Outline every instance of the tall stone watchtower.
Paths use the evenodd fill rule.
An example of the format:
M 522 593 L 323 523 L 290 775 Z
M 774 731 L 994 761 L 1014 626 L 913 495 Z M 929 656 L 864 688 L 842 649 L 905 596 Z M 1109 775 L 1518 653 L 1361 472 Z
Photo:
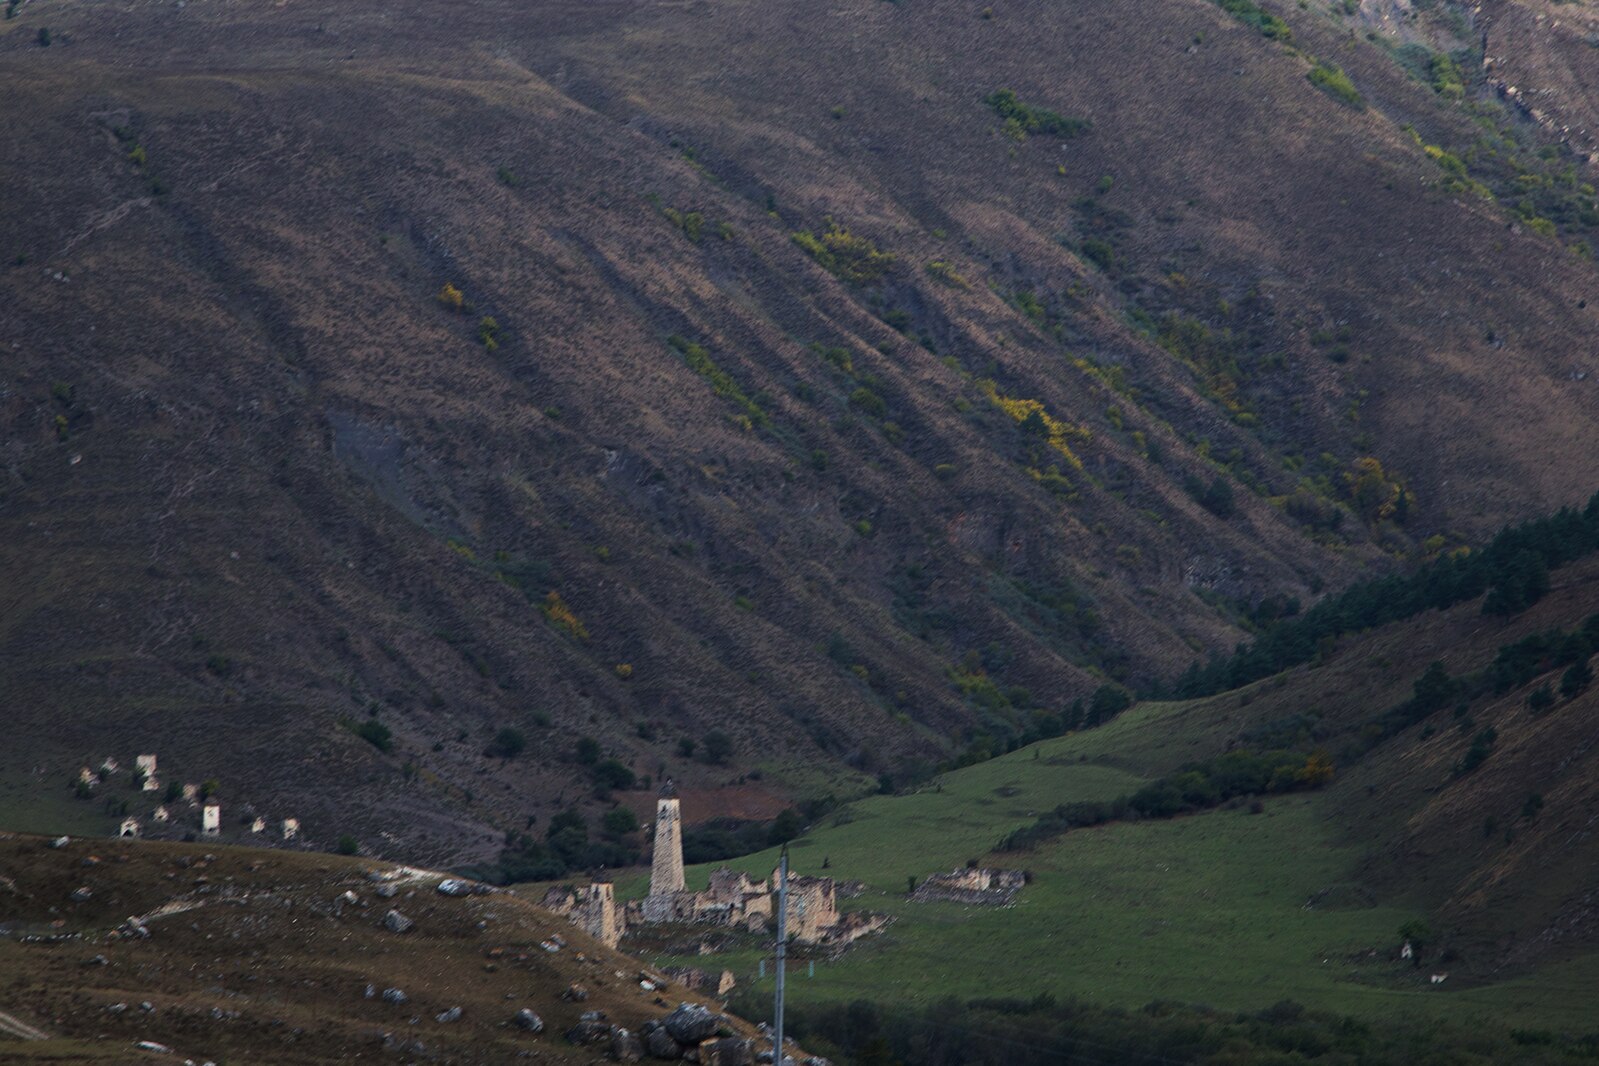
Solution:
M 683 863 L 680 804 L 674 784 L 668 779 L 660 790 L 655 823 L 651 881 L 649 895 L 653 897 L 666 896 L 684 891 L 686 886 Z

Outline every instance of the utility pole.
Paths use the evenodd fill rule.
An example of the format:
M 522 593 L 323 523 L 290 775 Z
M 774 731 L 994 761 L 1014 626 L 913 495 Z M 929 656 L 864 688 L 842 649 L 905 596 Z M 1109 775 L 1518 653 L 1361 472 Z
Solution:
M 786 943 L 786 922 L 788 879 L 788 852 L 785 844 L 780 853 L 777 911 L 776 980 L 773 1037 L 773 1066 L 783 1066 L 784 1058 L 783 1046 Z

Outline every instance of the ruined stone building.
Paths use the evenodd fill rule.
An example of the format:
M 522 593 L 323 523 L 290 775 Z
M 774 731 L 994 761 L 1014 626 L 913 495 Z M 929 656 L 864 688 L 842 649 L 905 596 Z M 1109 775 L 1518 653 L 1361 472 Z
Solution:
M 1011 903 L 1016 895 L 1026 883 L 1027 875 L 1021 871 L 974 867 L 930 875 L 915 888 L 910 898 L 918 902 L 941 900 L 983 905 L 1005 905 Z

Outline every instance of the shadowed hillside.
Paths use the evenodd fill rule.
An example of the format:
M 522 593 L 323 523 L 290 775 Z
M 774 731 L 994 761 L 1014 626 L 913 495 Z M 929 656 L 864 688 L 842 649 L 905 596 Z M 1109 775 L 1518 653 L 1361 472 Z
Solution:
M 669 775 L 711 789 L 759 770 L 774 793 L 846 791 L 924 768 L 974 743 L 1004 747 L 1106 682 L 1147 687 L 1319 593 L 1588 496 L 1597 411 L 1587 368 L 1593 272 L 1566 229 L 1522 225 L 1504 204 L 1461 186 L 1426 148 L 1471 135 L 1472 116 L 1321 16 L 1286 11 L 1294 43 L 1206 2 L 969 5 L 858 0 L 825 11 L 799 3 L 107 6 L 32 0 L 0 25 L 4 160 L 0 520 L 0 700 L 29 741 L 0 755 L 16 806 L 59 801 L 80 763 L 153 749 L 179 774 L 222 779 L 230 803 L 293 808 L 315 844 L 353 833 L 369 847 L 443 862 L 490 859 L 506 837 L 627 782 L 574 758 L 585 735 L 640 784 Z

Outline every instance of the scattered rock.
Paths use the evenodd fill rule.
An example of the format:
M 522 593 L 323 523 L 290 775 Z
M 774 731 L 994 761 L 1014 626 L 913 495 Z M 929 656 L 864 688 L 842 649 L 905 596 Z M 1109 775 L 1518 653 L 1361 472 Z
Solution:
M 666 1031 L 681 1044 L 695 1046 L 716 1035 L 725 1020 L 721 1015 L 713 1013 L 705 1007 L 684 1002 L 662 1021 Z
M 388 899 L 395 897 L 399 893 L 399 889 L 396 885 L 385 883 L 380 885 L 374 890 L 375 894 L 381 898 Z
M 704 1041 L 699 1048 L 699 1060 L 702 1066 L 754 1066 L 750 1040 L 740 1037 L 727 1037 L 718 1039 Z
M 364 986 L 363 993 L 363 998 L 368 999 L 375 998 L 377 991 L 374 984 L 369 983 Z
M 643 1032 L 643 1039 L 646 1051 L 652 1058 L 671 1061 L 682 1058 L 683 1049 L 659 1023 L 652 1023 L 655 1028 L 646 1028 Z
M 625 1028 L 615 1027 L 610 1032 L 610 1055 L 617 1062 L 634 1063 L 643 1060 L 645 1049 L 643 1043 L 639 1036 Z
M 171 1048 L 153 1041 L 147 1040 L 141 1040 L 134 1045 L 136 1049 L 160 1054 L 169 1055 L 173 1053 Z
M 49 841 L 47 846 L 53 849 L 60 849 L 65 847 L 71 842 L 68 836 L 63 835 Z
M 83 965 L 88 966 L 104 966 L 109 964 L 109 959 L 102 954 L 98 954 L 91 958 L 86 960 Z
M 583 1046 L 609 1041 L 611 1027 L 605 1022 L 598 1020 L 586 1020 L 579 1023 L 565 1033 L 565 1039 L 572 1044 Z
M 356 905 L 359 901 L 359 896 L 352 890 L 347 890 L 338 898 L 339 902 L 349 905 Z
M 396 909 L 391 909 L 386 914 L 383 920 L 384 927 L 390 931 L 401 935 L 413 928 L 415 923 Z
M 153 1013 L 155 1010 L 153 1004 L 148 1001 L 143 1001 L 140 1005 L 140 1010 L 145 1013 Z
M 513 1016 L 512 1022 L 518 1029 L 535 1034 L 543 1031 L 544 1023 L 541 1017 L 531 1009 L 523 1008 Z
M 408 1000 L 408 996 L 400 989 L 396 987 L 391 987 L 385 989 L 382 993 L 382 1000 L 387 1003 L 394 1005 L 404 1005 Z
M 85 886 L 81 886 L 70 893 L 70 899 L 74 902 L 80 903 L 88 901 L 93 895 L 92 890 Z
M 587 1000 L 589 993 L 585 986 L 575 983 L 569 985 L 562 994 L 561 998 L 566 1001 L 571 1002 L 582 1002 Z
M 580 1016 L 580 1020 L 584 1021 L 605 1020 L 606 1016 L 605 1011 L 594 1010 L 585 1012 Z
M 435 1021 L 439 1023 L 452 1023 L 460 1020 L 463 1014 L 462 1008 L 458 1006 L 453 1006 L 435 1016 Z
M 437 891 L 441 894 L 452 897 L 462 897 L 474 894 L 475 889 L 472 883 L 461 879 L 448 878 L 438 882 Z
M 123 1013 L 128 1009 L 126 1003 L 118 1002 L 109 1005 L 105 1010 L 112 1015 L 119 1015 Z

